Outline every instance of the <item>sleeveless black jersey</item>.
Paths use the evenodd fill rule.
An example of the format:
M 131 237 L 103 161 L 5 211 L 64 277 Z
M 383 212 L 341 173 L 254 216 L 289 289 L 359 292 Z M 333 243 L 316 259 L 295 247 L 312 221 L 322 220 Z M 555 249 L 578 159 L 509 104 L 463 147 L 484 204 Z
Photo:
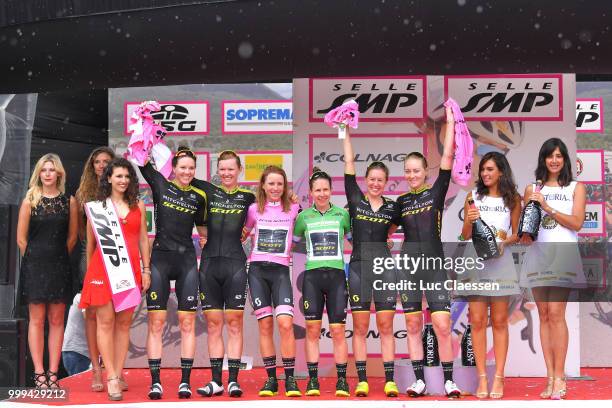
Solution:
M 417 191 L 404 193 L 397 199 L 401 214 L 401 224 L 404 234 L 404 252 L 413 254 L 417 252 L 428 254 L 439 255 L 443 254 L 441 240 L 442 218 L 445 199 L 449 186 L 451 175 L 451 170 L 441 170 L 435 182 L 431 188 L 425 186 Z
M 399 225 L 400 221 L 399 207 L 397 203 L 383 196 L 383 204 L 376 212 L 372 209 L 371 205 L 357 183 L 356 176 L 351 174 L 344 174 L 346 198 L 347 196 L 348 207 L 351 223 L 353 249 L 351 255 L 351 261 L 383 256 L 389 256 L 390 252 L 387 246 L 388 231 L 393 224 Z
M 139 167 L 141 173 L 151 188 L 153 194 L 156 234 L 153 249 L 184 252 L 186 250 L 193 249 L 192 232 L 194 224 L 199 227 L 205 224 L 207 196 L 205 192 L 191 185 L 183 188 L 168 180 L 149 163 L 143 167 Z
M 192 184 L 206 193 L 208 200 L 208 215 L 206 223 L 208 233 L 207 242 L 202 251 L 202 258 L 224 257 L 242 260 L 246 261 L 246 256 L 242 246 L 241 237 L 249 206 L 255 201 L 255 195 L 249 190 L 237 188 L 231 192 L 204 180 L 194 179 Z

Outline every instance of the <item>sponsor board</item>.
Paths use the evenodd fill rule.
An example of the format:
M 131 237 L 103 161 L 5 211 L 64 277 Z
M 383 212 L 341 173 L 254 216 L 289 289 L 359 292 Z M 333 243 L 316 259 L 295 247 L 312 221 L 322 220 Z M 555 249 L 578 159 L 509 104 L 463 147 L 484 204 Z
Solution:
M 427 146 L 423 134 L 352 134 L 351 139 L 355 154 L 355 168 L 358 182 L 363 184 L 367 167 L 371 162 L 381 161 L 388 167 L 390 176 L 386 187 L 394 186 L 397 190 L 384 192 L 384 194 L 396 194 L 404 180 L 404 159 L 409 152 L 416 151 L 421 152 L 426 155 Z M 344 194 L 344 161 L 342 144 L 337 135 L 329 134 L 309 134 L 309 174 L 312 174 L 312 170 L 315 166 L 328 173 L 332 178 L 334 185 L 334 194 Z
M 356 78 L 345 77 L 339 78 L 309 78 L 309 122 L 322 122 L 325 114 L 348 100 L 353 99 L 359 104 L 360 122 L 408 122 L 421 120 L 425 118 L 427 110 L 427 88 L 425 76 L 401 76 L 397 77 L 378 77 Z
M 518 74 L 514 75 L 485 75 L 445 76 L 444 83 L 445 100 L 450 96 L 456 100 L 460 106 L 466 120 L 514 120 L 537 121 L 563 121 L 563 97 L 562 76 L 558 74 L 526 75 Z
M 145 204 L 145 217 L 147 225 L 147 234 L 149 238 L 155 238 L 156 233 L 155 214 L 154 215 L 155 206 L 152 204 Z M 192 237 L 197 250 L 199 246 L 198 242 L 199 238 L 199 235 L 196 228 L 195 229 L 195 225 L 192 231 Z
M 239 177 L 239 183 L 245 185 L 257 185 L 264 169 L 270 165 L 275 165 L 285 170 L 290 187 L 292 183 L 292 150 L 260 150 L 258 151 L 239 151 L 235 152 L 239 157 L 243 166 L 243 171 Z
M 600 98 L 576 98 L 576 131 L 580 133 L 603 133 L 604 129 L 603 124 L 604 124 L 603 113 L 603 100 Z
M 263 134 L 292 133 L 293 109 L 293 105 L 291 101 L 281 100 L 246 100 L 242 101 L 222 101 L 222 134 Z
M 581 229 L 579 232 L 579 236 L 587 237 L 589 236 L 606 237 L 605 220 L 605 203 L 601 202 L 586 202 L 585 220 Z
M 154 238 L 156 233 L 155 223 L 154 210 L 154 205 L 152 204 L 146 204 L 145 206 L 145 210 L 146 214 L 145 215 L 147 226 L 147 234 L 149 238 Z
M 577 150 L 577 180 L 583 183 L 590 184 L 599 184 L 604 183 L 605 179 L 604 150 Z
M 405 319 L 403 311 L 399 310 L 394 314 L 393 325 L 393 334 L 396 346 L 396 358 L 407 358 L 409 354 L 407 343 L 407 336 Z M 324 313 L 322 319 L 320 342 L 319 346 L 322 358 L 329 357 L 333 357 L 333 341 L 331 337 L 328 320 L 327 313 Z M 380 335 L 375 323 L 370 325 L 366 338 L 366 345 L 368 352 L 368 357 L 381 357 L 380 352 Z M 348 351 L 349 355 L 353 355 L 352 343 L 353 331 L 353 326 L 352 315 L 350 312 L 350 307 L 347 306 L 348 311 L 346 320 L 345 331 L 345 336 L 347 340 Z
M 153 119 L 161 124 L 166 130 L 168 135 L 203 135 L 209 133 L 209 103 L 206 101 L 158 101 L 161 106 L 161 111 L 151 113 Z M 129 136 L 128 128 L 129 124 L 129 119 L 134 111 L 140 104 L 140 102 L 126 102 L 124 106 L 124 129 L 125 135 Z
M 588 287 L 593 287 L 603 291 L 606 287 L 606 266 L 604 257 L 593 257 L 583 256 L 582 259 L 583 269 L 587 283 Z

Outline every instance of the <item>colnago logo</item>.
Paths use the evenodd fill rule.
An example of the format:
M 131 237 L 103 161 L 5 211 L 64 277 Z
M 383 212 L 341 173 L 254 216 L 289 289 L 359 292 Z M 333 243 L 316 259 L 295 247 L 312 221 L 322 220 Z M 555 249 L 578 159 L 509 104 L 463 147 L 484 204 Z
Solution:
M 603 124 L 603 102 L 601 98 L 597 99 L 591 98 L 581 98 L 576 100 L 576 131 L 583 133 L 601 133 L 604 131 Z
M 364 154 L 356 153 L 354 160 L 357 163 L 368 163 L 376 161 L 391 163 L 403 163 L 408 153 L 392 153 L 388 152 L 386 153 L 368 153 Z M 313 158 L 315 163 L 319 164 L 324 163 L 335 163 L 340 162 L 344 163 L 344 155 L 339 153 L 332 153 L 320 152 Z
M 423 135 L 409 134 L 355 134 L 351 136 L 355 157 L 355 169 L 358 182 L 362 182 L 368 165 L 375 161 L 382 161 L 389 169 L 390 180 L 403 180 L 404 168 L 403 162 L 408 152 L 414 151 L 425 152 L 426 147 Z M 317 166 L 331 175 L 333 179 L 342 178 L 344 172 L 344 160 L 342 152 L 342 146 L 335 134 L 310 134 L 309 139 L 309 159 L 310 168 Z
M 227 134 L 248 133 L 292 133 L 293 110 L 292 101 L 244 101 L 224 101 L 222 104 L 222 131 Z
M 153 119 L 161 124 L 166 130 L 168 135 L 173 135 L 207 134 L 209 131 L 209 121 L 208 102 L 204 101 L 191 101 L 187 102 L 177 101 L 165 101 L 160 103 L 161 108 L 160 111 L 152 113 Z M 125 108 L 126 136 L 129 119 L 139 103 L 135 102 L 127 102 Z
M 360 121 L 367 122 L 408 122 L 424 119 L 426 112 L 426 76 L 403 76 L 401 77 L 375 77 L 353 78 L 310 78 L 309 83 L 309 122 L 322 122 L 325 114 L 348 100 L 353 99 L 359 104 Z
M 558 121 L 563 120 L 563 110 L 562 75 L 557 74 L 545 75 L 503 75 L 445 76 L 445 98 L 450 97 L 454 98 L 460 106 L 466 120 L 525 120 Z

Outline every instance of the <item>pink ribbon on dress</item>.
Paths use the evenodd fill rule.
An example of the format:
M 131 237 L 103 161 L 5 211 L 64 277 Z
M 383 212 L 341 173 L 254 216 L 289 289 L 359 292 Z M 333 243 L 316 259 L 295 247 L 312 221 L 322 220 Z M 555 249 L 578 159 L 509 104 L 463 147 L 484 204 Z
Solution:
M 169 148 L 165 144 L 163 138 L 167 131 L 159 124 L 153 120 L 152 113 L 161 109 L 160 104 L 155 101 L 144 101 L 134 111 L 129 119 L 128 131 L 131 135 L 126 154 L 126 158 L 139 166 L 144 166 L 146 163 L 150 154 L 155 162 L 156 167 L 161 174 L 167 178 L 172 174 L 172 154 Z
M 454 133 L 455 152 L 451 175 L 454 182 L 463 186 L 467 186 L 472 177 L 473 147 L 473 141 L 463 115 L 457 102 L 450 97 L 444 104 L 445 107 L 450 107 L 454 118 Z

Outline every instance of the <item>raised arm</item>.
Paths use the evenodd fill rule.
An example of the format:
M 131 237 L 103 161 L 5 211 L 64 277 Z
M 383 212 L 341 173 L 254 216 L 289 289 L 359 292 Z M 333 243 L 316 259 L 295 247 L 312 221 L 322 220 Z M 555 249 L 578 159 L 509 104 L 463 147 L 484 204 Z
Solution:
M 446 110 L 446 128 L 443 146 L 443 151 L 440 163 L 440 169 L 446 170 L 450 170 L 452 167 L 453 158 L 454 154 L 454 147 L 455 123 L 451 108 L 447 107 Z
M 346 130 L 346 136 L 343 140 L 344 160 L 345 165 L 344 168 L 344 173 L 347 174 L 354 175 L 355 173 L 354 157 L 354 153 L 350 136 L 349 128 L 347 125 Z

